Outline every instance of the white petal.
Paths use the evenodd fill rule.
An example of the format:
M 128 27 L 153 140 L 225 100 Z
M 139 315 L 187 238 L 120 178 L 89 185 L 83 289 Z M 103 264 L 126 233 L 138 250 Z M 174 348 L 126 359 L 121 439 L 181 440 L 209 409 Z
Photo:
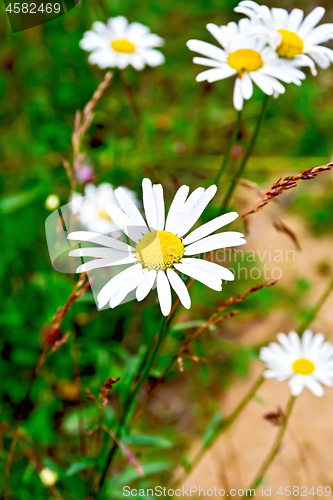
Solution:
M 333 52 L 330 48 L 319 46 L 315 46 L 317 47 L 311 47 L 307 49 L 307 54 L 312 57 L 317 64 L 323 69 L 325 69 L 329 67 L 329 66 L 333 61 Z M 312 74 L 316 74 L 314 72 L 311 67 Z
M 253 86 L 252 81 L 250 77 L 246 72 L 242 77 L 241 81 L 242 85 L 242 91 L 244 99 L 250 99 L 253 93 Z
M 133 53 L 130 62 L 130 63 L 135 70 L 137 71 L 141 71 L 145 68 L 146 64 L 145 60 L 144 59 L 141 54 L 135 53 L 134 55 Z
M 142 180 L 143 198 L 143 202 L 147 223 L 151 230 L 157 230 L 157 212 L 154 193 L 151 181 L 147 178 Z
M 181 237 L 185 235 L 197 221 L 210 201 L 215 196 L 217 189 L 216 185 L 213 185 L 206 189 L 206 190 L 197 201 L 194 205 L 191 211 L 188 216 L 183 219 L 178 226 L 177 236 Z
M 179 229 L 187 218 L 195 205 L 201 196 L 204 192 L 204 188 L 200 187 L 200 188 L 195 189 L 188 198 L 184 204 L 182 209 L 177 220 L 175 222 L 173 227 L 171 231 L 172 233 L 177 234 Z
M 113 67 L 117 64 L 115 64 L 115 59 L 111 51 L 112 50 L 104 49 L 100 49 L 95 51 L 94 51 L 90 54 L 88 58 L 88 62 L 91 64 L 97 64 L 99 67 L 103 69 L 109 67 Z
M 150 34 L 150 29 L 146 26 L 142 24 L 137 22 L 132 22 L 134 23 L 129 24 L 127 28 L 127 33 L 129 36 L 141 39 L 141 37 L 145 37 Z
M 313 336 L 313 332 L 309 329 L 305 330 L 302 336 L 301 342 L 302 344 L 302 348 L 304 353 L 308 352 L 311 349 Z
M 92 260 L 86 263 L 79 266 L 76 270 L 77 273 L 88 272 L 95 269 L 120 265 L 128 264 L 136 262 L 137 258 L 133 256 L 129 256 L 121 259 L 118 259 L 114 261 L 110 259 L 101 259 L 101 258 L 94 260 Z
M 185 255 L 192 255 L 199 254 L 204 252 L 208 252 L 222 248 L 242 245 L 246 242 L 241 233 L 233 232 L 227 232 L 221 233 L 215 235 L 209 236 L 190 245 L 185 248 Z
M 136 264 L 133 266 L 131 266 L 126 269 L 118 274 L 114 277 L 108 282 L 106 284 L 100 291 L 97 297 L 98 304 L 99 310 L 106 305 L 112 297 L 114 293 L 118 290 L 123 283 L 130 279 L 138 273 L 142 269 L 140 264 Z
M 296 331 L 291 331 L 288 336 L 290 343 L 292 347 L 293 352 L 297 357 L 301 357 L 302 353 L 301 346 L 301 341 L 299 336 Z
M 156 208 L 157 214 L 157 230 L 164 230 L 165 218 L 165 210 L 163 192 L 163 188 L 161 184 L 158 184 L 153 186 L 153 191 L 155 199 Z
M 163 54 L 159 51 L 155 49 L 151 49 L 149 50 L 145 50 L 142 56 L 148 65 L 152 67 L 155 67 L 164 63 L 165 62 L 165 58 Z
M 178 190 L 171 204 L 167 217 L 165 227 L 166 231 L 172 232 L 179 215 L 183 209 L 187 196 L 189 192 L 189 187 L 183 184 Z
M 124 300 L 127 295 L 137 287 L 142 278 L 142 270 L 137 267 L 131 276 L 127 280 L 123 282 L 119 289 L 112 296 L 110 303 L 110 307 L 113 308 L 117 306 Z
M 210 23 L 206 25 L 207 29 L 215 38 L 220 44 L 222 47 L 226 48 L 226 47 L 228 43 L 228 39 L 223 32 L 220 27 L 212 23 Z
M 114 193 L 117 200 L 122 209 L 127 215 L 131 220 L 138 230 L 143 235 L 147 234 L 148 230 L 147 226 L 144 220 L 137 207 L 132 200 L 128 195 L 123 188 L 119 187 L 121 188 L 116 189 Z
M 306 37 L 305 44 L 306 47 L 313 45 L 316 45 L 327 41 L 331 39 L 332 38 L 333 30 L 333 24 L 331 23 L 326 23 L 328 24 L 321 25 L 311 31 L 311 33 Z
M 307 376 L 305 377 L 304 378 L 304 384 L 314 395 L 318 397 L 322 397 L 324 394 L 324 390 L 322 386 L 312 377 L 311 376 Z
M 331 372 L 329 372 L 317 373 L 317 370 L 315 376 L 317 381 L 330 387 L 332 387 L 333 383 L 333 376 L 332 378 L 333 373 Z
M 225 61 L 226 55 L 225 51 L 211 44 L 202 41 L 196 40 L 189 40 L 186 45 L 187 45 L 190 50 L 197 52 L 207 57 L 213 58 L 213 59 L 222 61 L 223 62 Z
M 116 205 L 110 201 L 105 207 L 106 212 L 110 215 L 111 218 L 118 227 L 132 240 L 136 242 L 141 239 L 142 233 L 135 227 L 135 223 Z
M 136 291 L 136 297 L 139 302 L 143 300 L 149 293 L 153 287 L 155 281 L 156 275 L 157 274 L 155 270 L 151 270 L 144 274 Z
M 94 32 L 105 38 L 106 37 L 109 35 L 107 27 L 107 25 L 99 21 L 96 21 L 92 23 L 92 28 Z
M 198 258 L 183 258 L 182 263 L 191 265 L 206 272 L 211 274 L 213 276 L 217 276 L 222 279 L 229 281 L 233 281 L 235 278 L 233 273 L 228 269 L 222 266 L 212 262 Z
M 260 73 L 261 72 L 251 72 L 251 77 L 254 82 L 264 93 L 268 95 L 272 95 L 273 93 L 272 78 L 269 77 Z
M 239 77 L 237 77 L 235 82 L 233 98 L 233 101 L 235 109 L 239 111 L 242 109 L 243 105 L 243 98 L 241 81 Z
M 127 252 L 134 251 L 133 247 L 124 243 L 120 241 L 105 235 L 102 235 L 98 233 L 86 231 L 77 231 L 72 233 L 69 233 L 67 237 L 69 240 L 90 242 L 105 246 L 106 247 L 118 250 Z
M 325 339 L 324 335 L 320 333 L 317 333 L 313 338 L 313 340 L 311 350 L 312 352 L 316 352 L 323 346 Z
M 230 67 L 220 61 L 217 61 L 212 59 L 201 57 L 194 57 L 193 60 L 194 63 L 199 65 L 206 66 L 221 68 L 222 67 Z
M 210 69 L 198 74 L 196 78 L 196 81 L 200 82 L 206 80 L 211 83 L 220 80 L 227 78 L 236 74 L 237 72 L 232 67 L 231 69 L 228 65 L 224 65 L 226 66 L 222 68 L 218 68 Z
M 268 369 L 264 371 L 263 376 L 266 378 L 277 378 L 279 377 L 279 373 L 277 371 Z
M 311 29 L 315 27 L 317 23 L 321 20 L 325 13 L 325 9 L 322 7 L 316 7 L 304 20 L 297 34 L 298 34 L 299 37 L 304 38 L 311 30 Z
M 282 332 L 277 334 L 277 337 L 280 343 L 285 350 L 287 352 L 293 354 L 293 346 L 289 338 L 290 337 Z
M 105 47 L 105 38 L 97 34 L 92 31 L 87 31 L 89 32 L 84 33 L 84 37 L 80 40 L 79 45 L 83 50 L 87 51 L 91 51 Z
M 304 387 L 304 376 L 300 375 L 295 375 L 289 380 L 288 384 L 290 388 L 291 392 L 291 393 L 293 396 L 297 396 L 303 391 Z
M 220 278 L 212 275 L 198 268 L 187 263 L 179 263 L 174 266 L 179 272 L 191 277 L 191 278 L 195 279 L 210 288 L 217 291 L 222 291 L 222 283 Z
M 298 30 L 302 21 L 303 17 L 304 14 L 302 10 L 296 8 L 294 9 L 293 9 L 289 16 L 288 27 L 287 29 L 292 32 L 297 33 Z
M 140 38 L 140 39 L 138 43 L 140 48 L 143 47 L 151 48 L 152 47 L 159 47 L 163 45 L 164 45 L 164 39 L 155 34 L 149 33 Z
M 218 217 L 204 224 L 185 237 L 183 241 L 183 245 L 187 245 L 205 237 L 224 226 L 234 221 L 238 217 L 238 213 L 234 212 L 229 212 Z
M 157 291 L 161 309 L 163 315 L 168 316 L 171 310 L 172 300 L 171 291 L 170 287 L 169 282 L 163 270 L 157 273 Z
M 168 269 L 167 272 L 167 276 L 169 280 L 172 287 L 179 298 L 183 306 L 187 309 L 189 309 L 191 305 L 191 299 L 187 288 L 185 284 L 182 280 L 177 273 L 170 269 Z
M 105 258 L 109 258 L 110 262 L 118 260 L 130 256 L 128 255 L 132 255 L 127 252 L 124 252 L 103 247 L 87 247 L 75 249 L 70 251 L 68 255 L 71 257 L 84 257 Z
M 211 83 L 220 80 L 225 79 L 237 74 L 236 70 L 227 65 L 225 65 L 225 66 L 221 68 L 217 68 L 210 70 L 210 74 L 208 76 L 207 81 Z
M 124 36 L 124 33 L 128 25 L 128 20 L 123 16 L 116 16 L 118 17 L 108 18 L 107 23 L 108 27 L 112 30 L 113 34 L 117 36 Z
M 275 24 L 274 26 L 276 30 L 283 28 L 286 26 L 288 19 L 288 13 L 285 9 L 277 8 L 272 8 L 271 12 L 273 16 Z

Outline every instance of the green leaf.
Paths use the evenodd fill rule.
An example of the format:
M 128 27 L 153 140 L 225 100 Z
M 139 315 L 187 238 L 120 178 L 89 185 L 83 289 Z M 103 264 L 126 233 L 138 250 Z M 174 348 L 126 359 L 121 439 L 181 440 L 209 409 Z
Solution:
M 5 197 L 0 200 L 0 212 L 7 213 L 14 211 L 23 206 L 34 200 L 41 191 L 44 186 L 38 186 L 37 188 L 19 193 L 13 194 Z
M 215 436 L 215 434 L 220 423 L 222 421 L 223 415 L 220 411 L 217 411 L 214 415 L 210 423 L 206 429 L 205 433 L 203 437 L 203 445 L 205 448 L 209 447 Z
M 92 407 L 74 408 L 66 413 L 62 421 L 62 430 L 68 435 L 74 436 L 79 434 L 80 425 L 82 424 L 83 429 L 87 430 L 91 425 L 98 422 L 99 413 L 99 409 L 95 406 L 90 406 Z
M 165 439 L 164 437 L 139 434 L 133 434 L 127 437 L 126 438 L 126 444 L 135 444 L 142 445 L 155 446 L 163 448 L 170 448 L 174 445 L 173 444 L 170 440 Z
M 170 330 L 171 333 L 176 332 L 178 332 L 192 328 L 195 328 L 200 327 L 205 325 L 206 321 L 200 320 L 193 320 L 195 321 L 191 321 L 179 323 L 171 327 Z M 210 325 L 208 329 L 212 331 L 216 329 L 216 325 Z
M 66 474 L 68 476 L 72 476 L 76 474 L 94 466 L 95 464 L 95 459 L 93 458 L 85 458 L 74 463 L 67 469 Z
M 109 495 L 112 488 L 116 488 L 123 485 L 127 485 L 138 478 L 142 479 L 140 475 L 133 466 L 128 466 L 123 472 L 113 478 L 109 483 Z M 145 464 L 141 464 L 144 472 L 144 477 L 151 475 L 160 473 L 164 471 L 170 471 L 172 467 L 172 462 L 168 460 L 163 461 L 157 461 Z

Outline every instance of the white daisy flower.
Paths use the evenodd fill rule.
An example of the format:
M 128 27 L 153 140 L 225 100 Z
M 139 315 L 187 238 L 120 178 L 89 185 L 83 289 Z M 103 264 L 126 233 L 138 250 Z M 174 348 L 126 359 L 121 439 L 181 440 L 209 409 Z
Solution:
M 329 386 L 333 386 L 333 345 L 325 341 L 324 335 L 320 333 L 313 335 L 312 330 L 306 330 L 301 339 L 296 332 L 292 331 L 288 336 L 282 332 L 277 335 L 280 344 L 274 342 L 270 343 L 268 347 L 263 347 L 260 351 L 260 359 L 265 362 L 267 368 L 263 375 L 267 378 L 277 378 L 280 382 L 289 378 L 289 385 L 292 395 L 296 396 L 300 394 L 305 386 L 316 396 L 321 396 L 325 393 L 321 384 Z
M 187 235 L 217 191 L 215 184 L 206 189 L 197 187 L 188 197 L 189 187 L 184 184 L 176 193 L 166 218 L 162 184 L 153 185 L 147 178 L 142 181 L 144 207 L 146 222 L 133 202 L 123 188 L 116 189 L 114 193 L 120 208 L 111 202 L 104 207 L 117 225 L 128 237 L 133 242 L 133 246 L 112 238 L 92 232 L 75 232 L 68 235 L 68 239 L 96 243 L 99 247 L 73 249 L 68 255 L 75 257 L 92 257 L 97 258 L 77 267 L 77 272 L 87 272 L 94 269 L 125 264 L 129 266 L 110 280 L 100 291 L 97 298 L 99 309 L 104 307 L 108 302 L 112 309 L 120 304 L 131 291 L 136 290 L 136 299 L 141 302 L 148 294 L 156 282 L 157 292 L 162 313 L 165 317 L 170 313 L 172 302 L 171 287 L 175 291 L 185 308 L 190 308 L 191 301 L 187 288 L 178 273 L 184 274 L 199 281 L 215 291 L 222 291 L 222 280 L 234 280 L 234 276 L 227 268 L 193 256 L 222 248 L 239 246 L 245 243 L 243 235 L 237 232 L 225 232 L 212 235 L 215 231 L 236 219 L 238 214 L 233 212 L 222 215 L 199 227 Z
M 164 55 L 154 47 L 163 46 L 164 40 L 160 37 L 151 33 L 149 28 L 141 24 L 136 22 L 129 24 L 127 19 L 122 16 L 107 19 L 107 24 L 98 21 L 93 23 L 92 30 L 85 32 L 83 37 L 80 42 L 80 47 L 86 51 L 91 52 L 88 59 L 90 64 L 96 64 L 103 69 L 108 67 L 113 68 L 125 69 L 129 65 L 140 72 L 147 65 L 153 67 L 163 64 L 165 60 Z
M 247 19 L 243 19 L 237 24 L 232 22 L 225 26 L 218 27 L 214 24 L 208 24 L 207 28 L 221 45 L 222 49 L 212 44 L 197 40 L 189 40 L 186 45 L 193 51 L 200 53 L 206 57 L 195 57 L 192 62 L 206 66 L 211 66 L 212 68 L 201 73 L 196 77 L 196 81 L 205 81 L 212 82 L 236 76 L 234 91 L 234 105 L 237 110 L 241 110 L 243 106 L 243 100 L 251 97 L 253 93 L 253 82 L 267 95 L 278 95 L 285 92 L 285 88 L 278 80 L 288 83 L 293 83 L 300 85 L 305 76 L 301 71 L 280 59 L 272 48 L 267 46 L 267 31 L 261 30 L 257 35 L 253 35 L 253 23 Z
M 251 0 L 245 0 L 240 2 L 239 6 L 235 8 L 235 11 L 246 15 L 252 20 L 266 27 L 270 30 L 275 32 L 278 36 L 270 39 L 275 41 L 274 48 L 280 57 L 291 60 L 297 66 L 308 66 L 314 75 L 317 74 L 314 62 L 320 67 L 324 69 L 328 68 L 333 61 L 333 51 L 326 47 L 319 45 L 333 38 L 333 24 L 329 23 L 315 27 L 325 14 L 325 9 L 322 7 L 316 7 L 308 16 L 303 19 L 304 15 L 303 11 L 299 9 L 293 9 L 289 14 L 287 10 L 280 8 L 274 8 L 270 10 L 267 6 L 258 4 Z
M 114 194 L 114 190 L 112 185 L 108 183 L 103 183 L 98 186 L 90 183 L 85 186 L 83 196 L 79 193 L 74 193 L 71 198 L 70 203 L 71 210 L 77 221 L 87 230 L 105 234 L 112 232 L 118 232 L 112 236 L 120 235 L 118 227 L 105 210 L 105 206 L 111 202 L 117 204 Z M 136 194 L 132 191 L 124 187 L 124 190 L 137 207 L 141 208 L 141 204 L 138 200 Z

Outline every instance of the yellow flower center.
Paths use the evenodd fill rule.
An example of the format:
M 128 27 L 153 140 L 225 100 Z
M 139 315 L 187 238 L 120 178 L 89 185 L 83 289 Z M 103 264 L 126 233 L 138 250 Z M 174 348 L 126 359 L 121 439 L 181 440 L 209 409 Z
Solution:
M 246 72 L 253 72 L 259 70 L 263 66 L 263 62 L 260 53 L 252 49 L 239 49 L 229 54 L 228 59 L 228 64 L 234 69 L 241 75 Z
M 103 219 L 106 220 L 110 221 L 111 220 L 110 217 L 106 211 L 107 210 L 100 210 L 98 213 L 98 217 Z
M 310 375 L 315 369 L 315 365 L 309 360 L 304 358 L 300 358 L 293 363 L 292 366 L 294 373 L 304 375 Z
M 117 52 L 130 54 L 135 52 L 135 48 L 134 44 L 125 39 L 121 39 L 117 40 L 114 40 L 111 44 L 112 49 Z
M 282 29 L 277 31 L 282 35 L 282 39 L 280 44 L 277 48 L 277 51 L 280 56 L 286 58 L 291 59 L 298 55 L 302 53 L 304 48 L 304 44 L 301 38 L 295 33 L 287 30 Z
M 144 269 L 159 271 L 174 267 L 173 265 L 180 262 L 184 254 L 184 245 L 179 237 L 169 232 L 156 230 L 148 233 L 137 243 L 135 250 L 135 254 L 138 261 Z

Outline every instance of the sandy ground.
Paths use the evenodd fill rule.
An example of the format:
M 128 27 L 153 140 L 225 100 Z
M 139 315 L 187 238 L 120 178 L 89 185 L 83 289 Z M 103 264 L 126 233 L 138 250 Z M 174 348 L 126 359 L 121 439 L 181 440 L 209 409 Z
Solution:
M 249 486 L 274 441 L 278 428 L 263 418 L 266 413 L 275 412 L 278 407 L 285 408 L 290 393 L 286 382 L 281 383 L 270 379 L 262 385 L 258 392 L 259 399 L 252 400 L 231 428 L 223 435 L 206 454 L 184 483 L 184 487 L 195 486 L 207 489 L 216 487 L 225 489 L 230 495 L 230 488 L 245 488 Z M 290 424 L 278 455 L 265 476 L 265 489 L 271 487 L 270 498 L 285 498 L 277 493 L 281 486 L 303 486 L 302 493 L 309 498 L 319 498 L 320 494 L 310 495 L 311 486 L 331 486 L 333 491 L 333 388 L 327 388 L 323 398 L 318 398 L 306 390 L 298 397 L 290 419 Z M 297 232 L 303 251 L 297 253 L 295 262 L 278 263 L 282 270 L 284 286 L 296 276 L 307 277 L 314 285 L 309 297 L 310 305 L 315 303 L 327 287 L 330 278 L 318 272 L 318 265 L 323 262 L 328 263 L 333 269 L 332 238 L 312 238 L 298 217 L 283 216 L 283 220 Z M 270 247 L 282 250 L 294 248 L 288 236 L 276 232 L 266 214 L 256 214 L 256 221 L 249 221 L 248 247 L 260 250 Z M 294 326 L 284 310 L 275 313 L 245 332 L 240 339 L 241 342 L 252 343 L 273 339 L 278 331 L 287 331 Z M 226 416 L 234 409 L 261 372 L 263 365 L 259 361 L 253 364 L 251 375 L 247 381 L 236 381 L 228 392 L 224 393 L 221 399 L 221 409 Z M 333 342 L 333 292 L 311 326 L 315 332 L 322 331 L 329 341 Z M 262 497 L 261 486 L 255 496 Z M 281 210 L 274 206 L 275 214 Z M 232 330 L 232 320 L 227 325 Z M 198 443 L 193 444 L 194 453 Z M 267 263 L 275 267 L 276 263 Z

